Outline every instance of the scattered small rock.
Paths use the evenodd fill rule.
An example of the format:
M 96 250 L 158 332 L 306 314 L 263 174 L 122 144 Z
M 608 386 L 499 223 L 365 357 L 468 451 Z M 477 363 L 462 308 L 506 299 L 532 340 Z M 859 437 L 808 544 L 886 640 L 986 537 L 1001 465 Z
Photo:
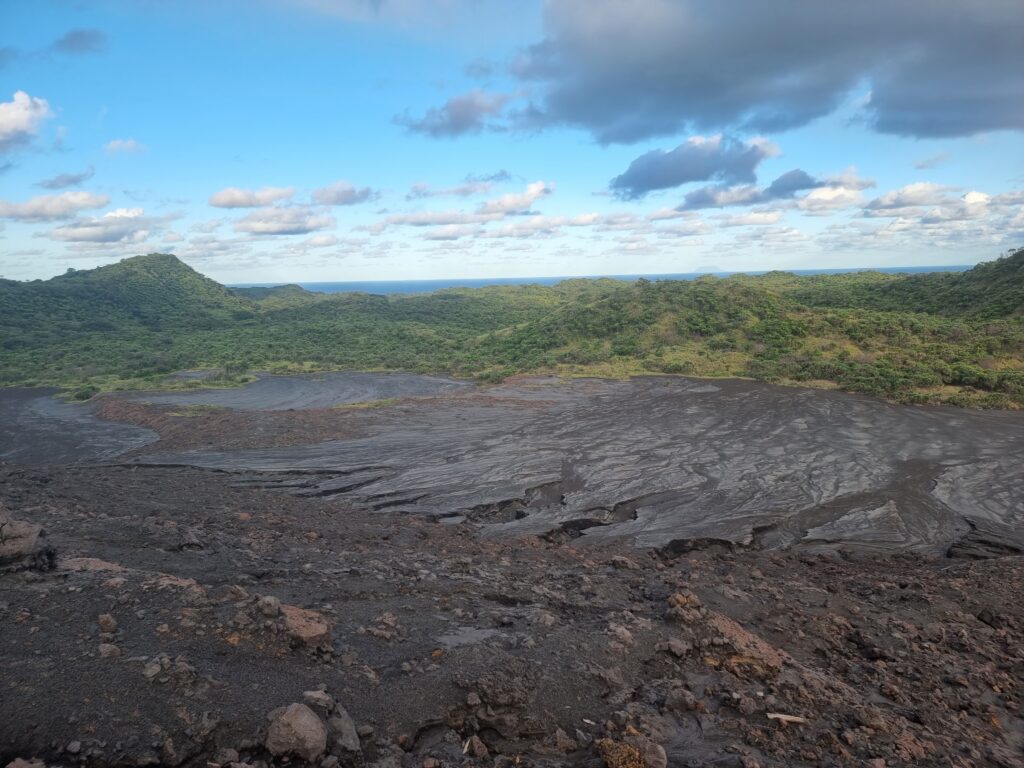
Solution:
M 552 738 L 553 743 L 556 749 L 564 753 L 575 752 L 579 747 L 579 743 L 567 735 L 563 729 L 557 728 Z
M 281 602 L 278 598 L 271 596 L 263 596 L 258 599 L 257 608 L 260 614 L 269 618 L 276 618 L 281 612 Z
M 615 568 L 623 570 L 639 570 L 641 566 L 634 561 L 624 556 L 616 555 L 611 558 L 609 562 Z
M 101 658 L 108 659 L 117 657 L 121 655 L 121 651 L 118 646 L 110 643 L 101 643 L 98 648 L 98 651 Z
M 656 645 L 656 650 L 666 652 L 677 658 L 683 658 L 689 655 L 693 651 L 693 647 L 692 643 L 676 638 L 672 638 L 667 641 Z
M 473 735 L 468 739 L 463 748 L 463 753 L 479 759 L 487 758 L 489 750 L 482 740 L 477 735 Z
M 215 754 L 214 761 L 215 762 L 221 765 L 227 765 L 239 762 L 239 754 L 235 749 L 227 748 L 222 748 Z
M 608 629 L 609 633 L 617 640 L 624 645 L 633 645 L 634 639 L 632 632 L 624 626 L 617 624 L 611 624 Z
M 115 573 L 124 572 L 125 568 L 121 565 L 96 558 L 86 557 L 76 557 L 72 558 L 61 558 L 60 563 L 61 570 L 73 572 L 111 572 Z
M 34 759 L 28 760 L 21 758 L 16 758 L 7 764 L 5 768 L 46 768 L 45 762 L 39 759 Z
M 327 692 L 320 690 L 312 690 L 303 692 L 303 702 L 315 710 L 319 709 L 326 713 L 330 713 L 334 707 L 334 700 Z
M 311 648 L 322 648 L 330 646 L 330 628 L 322 615 L 314 611 L 280 603 L 279 608 L 285 619 L 285 626 L 291 638 L 299 644 Z
M 680 686 L 673 689 L 666 698 L 665 703 L 666 709 L 673 712 L 680 713 L 690 712 L 698 709 L 698 701 L 695 695 L 684 687 Z

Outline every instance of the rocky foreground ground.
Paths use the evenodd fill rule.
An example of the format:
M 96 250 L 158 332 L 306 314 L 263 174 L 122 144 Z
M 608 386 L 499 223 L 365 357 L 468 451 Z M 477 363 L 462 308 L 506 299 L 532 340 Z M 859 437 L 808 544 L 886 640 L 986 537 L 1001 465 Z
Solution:
M 586 541 L 568 529 L 540 536 L 480 537 L 476 521 L 363 510 L 339 497 L 301 497 L 267 489 L 259 474 L 170 467 L 0 465 L 1 522 L 0 559 L 0 765 L 176 765 L 243 768 L 288 764 L 434 768 L 442 766 L 585 766 L 623 768 L 674 766 L 1024 766 L 1024 720 L 1021 715 L 1024 662 L 1024 559 L 1013 557 L 981 559 L 707 550 L 641 551 L 613 541 Z

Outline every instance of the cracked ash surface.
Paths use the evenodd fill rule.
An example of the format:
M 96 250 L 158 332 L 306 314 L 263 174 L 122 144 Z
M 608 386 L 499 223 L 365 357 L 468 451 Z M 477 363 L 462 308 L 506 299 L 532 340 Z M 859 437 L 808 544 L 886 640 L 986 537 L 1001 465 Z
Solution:
M 305 495 L 338 496 L 363 507 L 437 516 L 462 515 L 489 524 L 486 535 L 547 533 L 557 527 L 583 533 L 584 539 L 623 538 L 637 546 L 688 548 L 710 540 L 760 548 L 848 546 L 869 549 L 944 554 L 951 545 L 1020 549 L 1024 542 L 1024 473 L 1018 459 L 1024 452 L 1024 414 L 892 406 L 866 397 L 737 381 L 712 382 L 662 377 L 622 381 L 525 379 L 485 390 L 417 400 L 378 410 L 361 431 L 338 439 L 284 447 L 219 450 L 212 448 L 164 452 L 159 444 L 135 460 L 139 462 L 280 473 L 264 483 Z M 265 380 L 262 393 L 189 393 L 190 402 L 241 403 L 245 409 L 280 408 L 282 380 Z
M 102 397 L 56 427 L 38 392 L 4 393 L 7 464 L 0 466 L 0 520 L 18 521 L 0 547 L 0 758 L 97 765 L 315 764 L 435 767 L 446 765 L 771 766 L 1022 766 L 1024 642 L 1021 545 L 1023 425 L 1021 414 L 902 408 L 855 396 L 742 382 L 652 378 L 621 381 L 521 379 L 483 390 L 425 382 L 377 408 L 327 408 L 377 391 L 339 374 L 310 396 L 309 382 L 286 384 L 318 407 L 281 411 L 281 391 L 237 393 L 244 407 L 199 408 L 207 393 L 190 393 L 186 407 L 150 395 Z

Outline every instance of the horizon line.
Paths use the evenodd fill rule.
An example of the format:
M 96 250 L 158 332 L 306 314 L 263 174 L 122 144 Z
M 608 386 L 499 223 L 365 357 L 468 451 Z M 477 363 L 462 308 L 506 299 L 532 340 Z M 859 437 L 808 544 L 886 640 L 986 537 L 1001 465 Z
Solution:
M 400 284 L 407 283 L 425 283 L 459 281 L 478 281 L 497 280 L 502 281 L 595 279 L 654 279 L 658 278 L 745 275 L 764 275 L 774 272 L 796 274 L 812 272 L 817 273 L 851 273 L 876 271 L 885 273 L 918 272 L 966 271 L 978 265 L 966 264 L 950 265 L 924 265 L 845 267 L 812 267 L 795 269 L 727 270 L 680 272 L 565 275 L 527 275 L 507 277 L 448 277 L 434 278 L 327 280 L 295 280 L 284 282 L 259 282 L 223 283 L 229 287 L 273 287 L 287 285 L 386 283 Z

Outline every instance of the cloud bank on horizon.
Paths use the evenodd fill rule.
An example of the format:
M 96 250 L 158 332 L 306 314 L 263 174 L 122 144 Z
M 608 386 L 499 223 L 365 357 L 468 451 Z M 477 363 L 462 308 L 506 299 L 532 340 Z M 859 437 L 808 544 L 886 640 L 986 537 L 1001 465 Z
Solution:
M 498 0 L 319 0 L 160 4 L 42 0 L 63 13 L 43 14 L 10 3 L 0 8 L 0 75 L 7 90 L 0 94 L 0 275 L 33 279 L 149 251 L 173 252 L 226 282 L 687 272 L 713 262 L 724 270 L 974 263 L 1024 243 L 1024 18 L 1019 0 L 903 0 L 898 3 L 823 3 L 812 0 L 536 0 L 511 6 Z

